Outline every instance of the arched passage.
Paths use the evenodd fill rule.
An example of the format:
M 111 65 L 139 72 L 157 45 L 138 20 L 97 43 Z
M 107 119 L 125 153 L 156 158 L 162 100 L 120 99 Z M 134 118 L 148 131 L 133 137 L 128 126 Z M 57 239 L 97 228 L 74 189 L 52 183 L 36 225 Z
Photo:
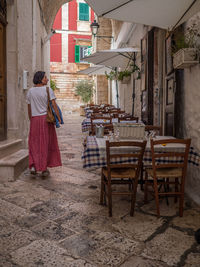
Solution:
M 40 0 L 40 5 L 43 16 L 44 21 L 47 32 L 48 33 L 50 32 L 53 25 L 54 21 L 55 18 L 57 13 L 63 4 L 70 2 L 70 0 Z

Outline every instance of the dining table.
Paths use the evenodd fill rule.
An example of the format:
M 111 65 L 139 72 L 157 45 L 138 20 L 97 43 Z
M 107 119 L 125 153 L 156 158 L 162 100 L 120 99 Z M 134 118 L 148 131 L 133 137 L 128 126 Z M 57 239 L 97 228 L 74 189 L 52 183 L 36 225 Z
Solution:
M 109 137 L 105 136 L 102 138 L 96 138 L 96 136 L 87 136 L 85 140 L 83 152 L 82 156 L 83 164 L 83 168 L 100 168 L 106 166 L 106 141 Z M 180 152 L 184 149 L 184 145 L 175 143 L 173 144 L 164 144 L 157 147 L 158 151 L 162 153 L 172 151 L 176 152 Z M 191 145 L 189 152 L 188 160 L 188 164 L 198 167 L 200 166 L 200 154 L 196 152 Z M 152 158 L 150 142 L 150 138 L 148 138 L 143 158 L 143 166 L 149 166 L 152 162 Z M 160 158 L 160 163 L 174 162 L 175 163 L 180 162 L 182 159 L 176 157 L 172 157 L 174 158 L 164 159 Z M 158 140 L 173 139 L 176 137 L 168 136 L 157 136 L 153 138 Z M 127 163 L 127 158 L 123 159 L 124 158 L 115 158 L 113 163 Z M 124 152 L 122 147 L 120 152 Z M 114 141 L 112 136 L 112 141 Z M 140 140 L 133 140 L 138 141 Z M 128 141 L 134 141 L 130 140 Z M 120 140 L 123 141 L 125 140 Z

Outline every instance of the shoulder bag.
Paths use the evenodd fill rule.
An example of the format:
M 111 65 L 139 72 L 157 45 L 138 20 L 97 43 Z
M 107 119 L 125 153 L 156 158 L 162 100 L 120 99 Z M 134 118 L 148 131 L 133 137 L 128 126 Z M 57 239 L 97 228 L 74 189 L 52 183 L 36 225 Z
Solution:
M 50 103 L 50 102 L 49 87 L 46 87 L 48 101 L 47 108 L 47 114 L 46 118 L 47 122 L 52 123 L 56 122 L 55 121 L 55 118 L 52 111 Z

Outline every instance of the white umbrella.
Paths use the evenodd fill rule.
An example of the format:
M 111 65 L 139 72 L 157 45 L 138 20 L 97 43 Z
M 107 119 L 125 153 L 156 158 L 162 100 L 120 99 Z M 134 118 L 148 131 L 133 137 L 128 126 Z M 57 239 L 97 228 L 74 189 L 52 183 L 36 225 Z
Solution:
M 155 26 L 166 29 L 171 29 L 175 26 L 177 26 L 187 20 L 199 11 L 200 11 L 200 0 L 85 0 L 91 7 L 98 16 L 102 16 L 107 18 L 137 23 L 148 25 Z
M 128 65 L 133 59 L 134 52 L 139 52 L 140 50 L 140 48 L 132 48 L 128 47 L 130 48 L 123 48 L 107 50 L 102 50 L 92 54 L 89 56 L 82 59 L 82 61 L 89 62 L 97 65 L 101 65 L 102 64 L 106 66 L 113 67 L 119 67 L 123 69 L 127 67 Z
M 89 67 L 88 68 L 77 72 L 77 74 L 95 75 L 105 75 L 105 72 L 109 73 L 113 70 L 112 69 L 103 65 L 97 65 Z

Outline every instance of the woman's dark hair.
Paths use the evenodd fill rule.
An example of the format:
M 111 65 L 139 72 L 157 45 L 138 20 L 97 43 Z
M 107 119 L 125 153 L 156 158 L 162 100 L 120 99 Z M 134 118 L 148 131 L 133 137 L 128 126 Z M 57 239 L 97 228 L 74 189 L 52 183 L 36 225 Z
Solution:
M 41 84 L 42 82 L 43 77 L 44 79 L 45 74 L 46 73 L 42 71 L 38 71 L 34 74 L 33 83 L 36 84 Z

